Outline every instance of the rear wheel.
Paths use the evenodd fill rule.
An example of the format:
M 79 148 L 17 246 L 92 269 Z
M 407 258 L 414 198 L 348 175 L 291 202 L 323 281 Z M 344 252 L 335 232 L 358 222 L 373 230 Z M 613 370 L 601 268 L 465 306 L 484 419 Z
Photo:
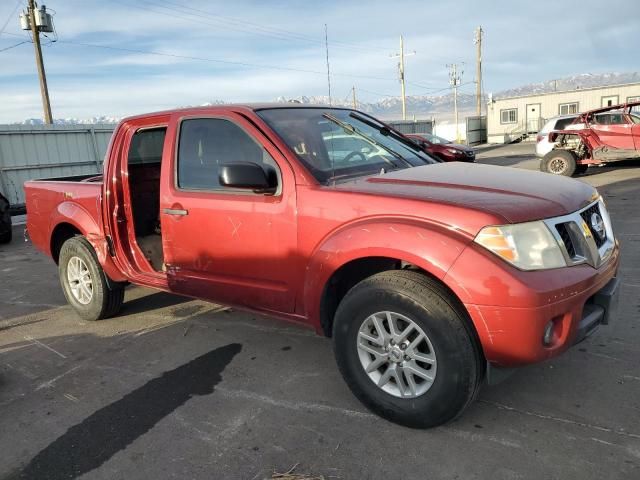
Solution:
M 110 287 L 105 274 L 90 243 L 84 237 L 76 236 L 66 241 L 62 246 L 59 257 L 59 276 L 64 293 L 67 300 L 81 318 L 91 321 L 103 319 L 117 314 L 121 307 L 124 299 L 124 287 L 118 283 Z
M 566 150 L 553 150 L 544 156 L 541 162 L 541 171 L 557 175 L 572 176 L 575 172 L 577 167 L 575 155 L 571 152 Z
M 435 281 L 416 272 L 404 271 L 392 271 L 377 274 L 362 281 L 349 291 L 338 307 L 333 328 L 334 349 L 338 365 L 346 382 L 358 399 L 372 411 L 391 421 L 414 428 L 425 428 L 437 426 L 455 418 L 463 412 L 476 396 L 483 374 L 483 362 L 480 348 L 465 313 L 448 291 Z

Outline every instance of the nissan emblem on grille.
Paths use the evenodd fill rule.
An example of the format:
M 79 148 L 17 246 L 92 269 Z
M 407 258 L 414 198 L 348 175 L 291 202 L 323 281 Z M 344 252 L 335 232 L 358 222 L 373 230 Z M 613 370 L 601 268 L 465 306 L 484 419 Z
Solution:
M 590 218 L 591 227 L 595 233 L 596 233 L 600 240 L 604 239 L 606 235 L 605 229 L 604 222 L 602 218 L 599 213 L 593 213 Z

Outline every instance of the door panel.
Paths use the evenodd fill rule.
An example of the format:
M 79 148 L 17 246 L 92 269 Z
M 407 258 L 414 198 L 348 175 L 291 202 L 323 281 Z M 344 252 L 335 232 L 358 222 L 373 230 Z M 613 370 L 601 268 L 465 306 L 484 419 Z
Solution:
M 240 116 L 231 114 L 220 117 L 201 119 L 184 119 L 180 126 L 181 145 L 174 145 L 172 157 L 169 162 L 163 162 L 161 210 L 164 252 L 170 288 L 179 293 L 210 299 L 221 303 L 289 313 L 294 311 L 295 287 L 301 264 L 296 254 L 297 248 L 296 199 L 293 173 L 286 161 L 258 130 Z M 261 157 L 264 162 L 273 162 L 279 169 L 279 191 L 274 195 L 255 194 L 249 191 L 220 187 L 217 181 L 218 166 L 229 161 L 260 161 Z
M 632 131 L 632 126 L 628 121 L 627 116 L 621 113 L 608 113 L 596 114 L 592 120 L 590 127 L 598 136 L 601 142 L 606 145 L 614 148 L 623 149 L 634 149 L 634 141 Z
M 640 151 L 640 124 L 635 124 L 632 126 L 632 130 L 635 147 L 636 150 Z

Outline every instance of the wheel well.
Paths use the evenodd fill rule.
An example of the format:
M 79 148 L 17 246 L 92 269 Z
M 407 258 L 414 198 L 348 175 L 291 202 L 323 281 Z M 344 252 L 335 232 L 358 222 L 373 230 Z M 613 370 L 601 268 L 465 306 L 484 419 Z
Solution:
M 335 313 L 342 299 L 351 288 L 364 279 L 381 272 L 392 270 L 408 269 L 416 271 L 428 276 L 435 278 L 426 271 L 414 265 L 398 259 L 386 257 L 365 257 L 348 262 L 335 271 L 324 286 L 320 306 L 320 319 L 323 332 L 328 338 L 332 336 L 333 321 Z
M 364 279 L 381 272 L 392 270 L 411 270 L 429 277 L 437 282 L 450 294 L 450 298 L 453 303 L 452 307 L 457 308 L 469 325 L 471 333 L 484 359 L 481 342 L 477 330 L 465 307 L 456 294 L 444 283 L 427 271 L 417 266 L 398 259 L 385 257 L 368 257 L 357 259 L 347 263 L 334 272 L 324 287 L 320 305 L 320 318 L 323 331 L 326 337 L 331 337 L 335 313 L 341 300 L 351 288 Z
M 63 244 L 69 239 L 77 235 L 82 235 L 82 232 L 72 225 L 68 223 L 61 223 L 56 226 L 52 232 L 50 245 L 51 249 L 51 255 L 57 265 L 59 259 L 59 255 Z

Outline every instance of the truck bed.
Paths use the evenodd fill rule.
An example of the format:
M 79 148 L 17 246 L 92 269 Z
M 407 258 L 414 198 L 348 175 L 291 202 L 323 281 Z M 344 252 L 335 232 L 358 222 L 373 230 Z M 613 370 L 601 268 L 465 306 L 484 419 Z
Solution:
M 98 174 L 81 175 L 33 180 L 24 183 L 27 218 L 27 229 L 31 240 L 36 247 L 48 255 L 51 255 L 51 243 L 54 236 L 52 230 L 57 224 L 57 219 L 61 217 L 71 218 L 70 225 L 82 232 L 81 226 L 90 221 L 99 226 L 99 230 L 102 231 L 101 209 L 100 204 L 102 185 L 102 175 Z

